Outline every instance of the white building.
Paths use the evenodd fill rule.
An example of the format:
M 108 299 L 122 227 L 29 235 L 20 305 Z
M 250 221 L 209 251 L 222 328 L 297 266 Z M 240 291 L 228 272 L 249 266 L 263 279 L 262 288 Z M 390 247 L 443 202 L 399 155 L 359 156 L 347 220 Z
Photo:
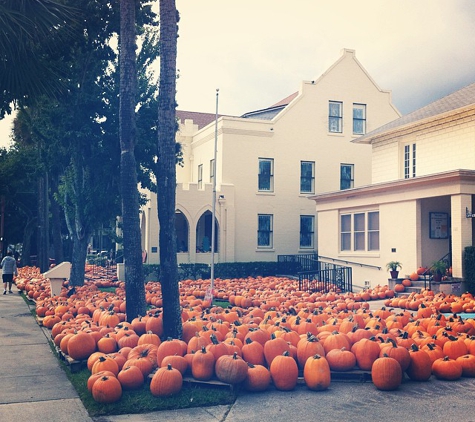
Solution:
M 211 263 L 211 245 L 213 181 L 216 177 L 216 237 L 215 262 L 277 261 L 277 255 L 314 252 L 323 245 L 317 244 L 315 203 L 308 198 L 319 193 L 368 185 L 371 181 L 371 145 L 352 143 L 356 138 L 399 117 L 399 113 L 392 104 L 390 92 L 381 90 L 357 60 L 353 50 L 343 50 L 341 58 L 316 80 L 302 82 L 299 91 L 269 108 L 248 113 L 240 117 L 220 116 L 216 124 L 215 115 L 178 111 L 179 127 L 177 138 L 183 149 L 184 167 L 177 167 L 176 215 L 178 263 Z M 158 263 L 158 225 L 156 195 L 147 191 L 149 201 L 142 209 L 142 240 L 148 263 Z M 216 173 L 213 173 L 215 137 L 217 141 Z M 324 245 L 329 240 L 319 237 Z
M 353 283 L 362 286 L 366 280 L 371 285 L 388 283 L 388 275 L 384 264 L 390 261 L 399 261 L 403 264 L 402 275 L 412 274 L 419 266 L 429 267 L 432 262 L 445 258 L 452 266 L 452 273 L 456 281 L 463 279 L 463 252 L 465 247 L 474 245 L 475 232 L 472 215 L 475 211 L 475 83 L 377 129 L 355 140 L 357 144 L 372 145 L 372 184 L 344 191 L 319 194 L 314 196 L 318 217 L 319 254 L 353 263 Z

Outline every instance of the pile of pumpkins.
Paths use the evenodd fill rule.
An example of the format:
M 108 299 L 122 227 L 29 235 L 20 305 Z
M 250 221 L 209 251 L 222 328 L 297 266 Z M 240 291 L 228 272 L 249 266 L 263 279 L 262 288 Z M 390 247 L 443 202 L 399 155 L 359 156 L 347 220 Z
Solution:
M 306 387 L 319 392 L 329 387 L 332 372 L 360 370 L 370 372 L 374 386 L 382 390 L 393 390 L 399 387 L 405 374 L 413 381 L 426 381 L 433 375 L 441 379 L 456 379 L 462 376 L 475 376 L 475 320 L 444 316 L 443 309 L 469 309 L 475 301 L 468 292 L 461 297 L 447 296 L 428 291 L 397 298 L 387 286 L 379 286 L 361 293 L 301 292 L 294 280 L 274 277 L 257 277 L 243 279 L 215 280 L 213 296 L 229 301 L 230 307 L 213 306 L 205 299 L 210 280 L 184 280 L 180 285 L 183 327 L 182 339 L 163 339 L 160 284 L 151 282 L 146 285 L 146 299 L 151 308 L 146 314 L 126 323 L 124 285 L 120 282 L 113 293 L 102 292 L 94 283 L 87 283 L 68 297 L 66 288 L 60 296 L 46 297 L 37 301 L 36 308 L 44 326 L 50 328 L 53 341 L 63 353 L 78 361 L 86 361 L 91 374 L 87 386 L 95 400 L 106 404 L 119 400 L 124 389 L 140 388 L 147 383 L 153 396 L 166 397 L 180 392 L 185 375 L 200 381 L 216 379 L 229 384 L 240 384 L 250 391 L 263 391 L 273 384 L 276 389 L 287 391 L 295 388 L 301 374 Z M 17 287 L 29 286 L 28 293 L 44 283 L 39 274 L 26 272 L 18 276 Z M 371 312 L 367 300 L 384 298 L 386 306 Z

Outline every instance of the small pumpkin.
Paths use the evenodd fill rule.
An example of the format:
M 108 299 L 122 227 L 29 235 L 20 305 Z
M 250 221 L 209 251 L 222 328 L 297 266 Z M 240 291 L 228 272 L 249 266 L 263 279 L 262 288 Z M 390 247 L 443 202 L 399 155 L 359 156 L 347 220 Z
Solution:
M 294 389 L 297 384 L 298 378 L 298 366 L 294 358 L 290 356 L 289 352 L 285 351 L 282 355 L 279 355 L 274 358 L 270 366 L 270 371 L 273 382 L 276 389 L 285 391 L 289 391 Z
M 410 363 L 406 371 L 407 374 L 411 380 L 418 381 L 428 381 L 432 374 L 432 362 L 430 357 L 425 351 L 420 349 L 417 345 L 412 345 L 409 352 L 410 358 Z
M 236 352 L 232 355 L 224 355 L 218 358 L 215 364 L 215 372 L 218 379 L 223 382 L 230 384 L 237 384 L 245 380 L 247 376 L 248 370 L 248 365 Z
M 328 352 L 325 357 L 329 365 L 331 370 L 338 371 L 348 371 L 354 369 L 356 362 L 356 358 L 354 354 L 349 350 L 344 347 L 340 349 L 333 349 Z
M 403 373 L 399 362 L 395 359 L 385 354 L 383 356 L 375 360 L 372 366 L 371 373 L 373 383 L 377 389 L 387 391 L 396 390 L 402 382 L 402 375 Z
M 331 374 L 330 367 L 326 358 L 317 354 L 313 356 L 308 358 L 305 364 L 303 374 L 304 381 L 307 387 L 311 390 L 315 391 L 319 391 L 326 390 L 330 386 L 331 380 Z
M 461 364 L 455 360 L 445 356 L 444 358 L 440 358 L 433 362 L 432 367 L 432 372 L 434 376 L 438 379 L 443 380 L 455 380 L 459 379 L 462 375 L 463 370 Z
M 265 366 L 261 365 L 255 365 L 248 362 L 248 371 L 246 379 L 244 381 L 244 387 L 247 391 L 256 392 L 263 391 L 267 390 L 270 384 L 271 380 L 271 375 L 269 370 Z
M 170 364 L 166 367 L 162 367 L 157 370 L 153 376 L 150 385 L 150 390 L 153 396 L 158 397 L 166 397 L 171 396 L 180 392 L 182 387 L 183 379 L 181 372 L 174 368 Z
M 95 401 L 102 403 L 111 403 L 116 402 L 121 399 L 122 393 L 122 388 L 120 383 L 118 379 L 113 376 L 109 376 L 105 375 L 96 380 L 93 384 L 92 389 L 92 395 Z
M 462 369 L 462 376 L 465 377 L 475 377 L 475 356 L 471 354 L 467 354 L 457 358 L 456 361 L 461 365 Z
M 121 384 L 124 390 L 132 390 L 140 388 L 144 383 L 144 377 L 142 371 L 136 366 L 126 366 L 118 373 L 117 377 Z

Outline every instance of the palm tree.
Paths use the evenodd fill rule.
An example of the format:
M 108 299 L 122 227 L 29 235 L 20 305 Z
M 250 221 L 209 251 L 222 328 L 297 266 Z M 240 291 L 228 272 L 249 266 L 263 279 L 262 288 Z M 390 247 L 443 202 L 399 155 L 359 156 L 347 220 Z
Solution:
M 61 90 L 58 76 L 48 63 L 42 60 L 41 52 L 48 48 L 55 37 L 70 34 L 70 25 L 77 15 L 77 10 L 61 3 L 56 0 L 0 0 L 0 7 L 0 57 L 0 119 L 11 110 L 11 102 L 44 94 L 53 94 Z
M 164 337 L 181 338 L 182 329 L 178 282 L 176 250 L 175 215 L 176 173 L 176 151 L 175 147 L 176 119 L 176 68 L 178 25 L 178 12 L 176 8 L 175 0 L 160 0 L 160 82 L 158 102 L 158 171 L 157 183 L 158 215 L 160 227 L 159 239 L 160 257 L 160 280 L 162 289 L 163 305 L 163 315 Z
M 141 248 L 141 238 L 139 218 L 139 198 L 137 186 L 137 180 L 136 161 L 134 152 L 136 141 L 136 131 L 135 110 L 137 86 L 136 56 L 135 7 L 135 0 L 120 0 L 120 7 L 120 97 L 119 120 L 119 132 L 121 153 L 120 170 L 120 185 L 122 204 L 123 241 L 124 249 L 126 301 L 126 314 L 129 322 L 139 315 L 145 315 L 146 310 L 145 295 Z

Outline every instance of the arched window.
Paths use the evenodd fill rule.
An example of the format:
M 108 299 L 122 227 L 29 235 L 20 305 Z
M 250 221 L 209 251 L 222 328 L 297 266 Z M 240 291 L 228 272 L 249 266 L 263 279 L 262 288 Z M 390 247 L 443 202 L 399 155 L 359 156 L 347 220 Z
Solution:
M 177 240 L 177 253 L 184 252 L 189 252 L 189 225 L 187 220 L 185 216 L 181 211 L 177 210 L 175 216 L 176 242 Z
M 212 213 L 209 211 L 207 211 L 202 214 L 197 224 L 196 233 L 196 252 L 207 253 L 211 252 L 212 225 Z M 218 233 L 219 227 L 215 218 L 215 245 L 214 252 L 218 252 L 219 249 L 218 245 L 218 241 L 219 237 Z

